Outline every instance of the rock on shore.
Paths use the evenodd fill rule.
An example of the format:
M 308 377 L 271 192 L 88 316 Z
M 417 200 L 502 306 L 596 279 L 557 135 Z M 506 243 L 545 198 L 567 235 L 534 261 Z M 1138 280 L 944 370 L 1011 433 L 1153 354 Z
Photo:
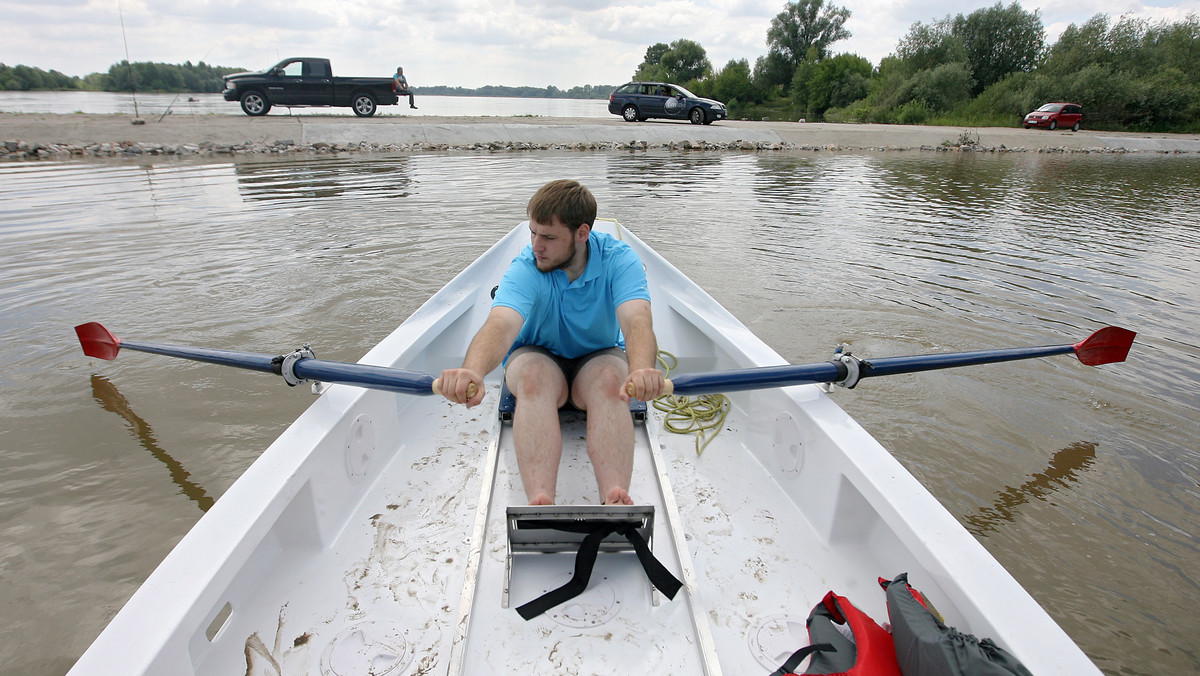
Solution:
M 977 144 L 861 147 L 836 144 L 802 145 L 756 141 L 738 141 L 718 143 L 685 141 L 660 141 L 541 143 L 501 141 L 460 144 L 428 143 L 382 144 L 367 142 L 345 144 L 321 142 L 298 144 L 289 140 L 232 144 L 221 144 L 212 142 L 169 144 L 125 141 L 82 144 L 32 143 L 20 140 L 3 141 L 3 160 L 66 160 L 74 158 L 136 158 L 148 156 L 201 157 L 232 155 L 379 153 L 447 151 L 502 152 L 529 151 L 633 151 L 666 150 L 674 151 L 809 152 L 890 151 L 1017 153 L 1117 153 L 1136 152 L 1124 148 L 1098 147 L 991 147 Z M 1188 152 L 1177 150 L 1156 152 Z
M 725 121 L 709 126 L 666 121 L 630 123 L 602 118 L 447 118 L 392 116 L 365 118 L 326 116 L 271 116 L 248 118 L 231 115 L 175 116 L 134 126 L 126 115 L 0 114 L 0 158 L 11 160 L 60 160 L 79 158 L 199 157 L 237 155 L 427 152 L 616 151 L 827 152 L 863 151 L 1117 153 L 1129 152 L 1200 153 L 1200 135 L 1138 134 L 1112 132 L 1049 132 L 1008 128 L 964 129 L 907 125 L 804 123 L 776 121 Z

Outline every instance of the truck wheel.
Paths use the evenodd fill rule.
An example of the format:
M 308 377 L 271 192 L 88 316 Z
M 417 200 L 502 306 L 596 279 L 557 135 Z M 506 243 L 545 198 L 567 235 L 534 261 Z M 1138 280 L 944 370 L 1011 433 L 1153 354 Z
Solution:
M 376 111 L 376 101 L 370 94 L 364 93 L 359 93 L 354 96 L 352 103 L 352 107 L 356 115 L 362 117 L 371 117 Z
M 271 103 L 258 91 L 251 90 L 243 94 L 240 99 L 240 103 L 243 110 L 247 115 L 254 116 L 261 116 L 267 114 L 271 107 Z

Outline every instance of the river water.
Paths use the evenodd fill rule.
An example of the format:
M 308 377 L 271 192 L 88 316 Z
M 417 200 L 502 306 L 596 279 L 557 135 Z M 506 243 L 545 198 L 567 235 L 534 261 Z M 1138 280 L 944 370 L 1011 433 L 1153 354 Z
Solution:
M 221 94 L 193 94 L 129 93 L 78 91 L 31 92 L 0 91 L 0 112 L 70 114 L 74 113 L 135 115 L 153 120 L 165 115 L 243 115 L 238 102 L 226 102 Z M 415 94 L 416 110 L 409 108 L 406 97 L 399 106 L 379 106 L 376 116 L 473 116 L 610 117 L 606 99 L 586 99 L 444 96 L 423 96 L 418 88 Z M 267 115 L 315 115 L 354 116 L 351 108 L 305 107 L 290 108 L 276 106 Z
M 0 166 L 0 674 L 63 674 L 177 540 L 313 399 L 261 374 L 133 353 L 109 363 L 83 357 L 71 327 L 99 319 L 124 338 L 278 353 L 309 342 L 323 358 L 354 361 L 524 216 L 524 202 L 549 178 L 576 177 L 597 193 L 602 216 L 616 218 L 688 274 L 792 363 L 825 360 L 837 343 L 849 342 L 857 355 L 884 356 L 1074 342 L 1111 323 L 1139 331 L 1128 362 L 1092 368 L 1065 357 L 874 379 L 833 396 L 874 435 L 1009 569 L 1107 674 L 1180 674 L 1200 671 L 1200 546 L 1200 420 L 1200 317 L 1196 305 L 1200 267 L 1200 160 L 1197 156 L 891 153 L 673 153 L 651 152 L 360 155 L 202 161 L 31 162 Z

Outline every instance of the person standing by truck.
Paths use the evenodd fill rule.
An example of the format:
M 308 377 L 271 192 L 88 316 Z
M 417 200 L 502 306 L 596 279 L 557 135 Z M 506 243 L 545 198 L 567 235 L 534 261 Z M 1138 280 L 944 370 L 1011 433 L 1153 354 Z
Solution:
M 406 77 L 404 76 L 402 67 L 398 67 L 393 78 L 393 91 L 402 96 L 407 95 L 410 103 L 410 108 L 417 109 L 415 105 L 413 92 L 409 86 Z

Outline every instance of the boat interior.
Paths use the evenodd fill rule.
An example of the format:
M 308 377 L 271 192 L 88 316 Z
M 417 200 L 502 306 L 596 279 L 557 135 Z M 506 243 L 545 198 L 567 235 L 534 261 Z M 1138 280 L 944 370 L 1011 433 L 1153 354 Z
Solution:
M 831 589 L 886 623 L 885 595 L 876 581 L 903 573 L 933 601 L 951 627 L 994 640 L 1019 657 L 1035 673 L 1088 673 L 1095 668 L 1017 583 L 900 464 L 817 386 L 806 385 L 729 394 L 729 412 L 714 441 L 698 454 L 694 437 L 667 432 L 656 408 L 635 425 L 636 449 L 632 498 L 653 519 L 648 541 L 654 556 L 683 586 L 673 599 L 652 586 L 633 547 L 601 548 L 584 592 L 527 621 L 515 609 L 572 580 L 576 557 L 570 546 L 509 552 L 513 536 L 508 508 L 526 504 L 512 445 L 511 426 L 499 416 L 500 372 L 490 375 L 484 403 L 470 410 L 443 400 L 335 385 L 328 386 L 178 545 L 81 662 L 111 658 L 129 635 L 146 647 L 122 657 L 130 671 L 170 674 L 607 674 L 616 673 L 769 674 L 808 640 L 804 619 Z M 692 282 L 616 223 L 602 228 L 631 242 L 647 267 L 659 346 L 678 358 L 677 372 L 692 372 L 782 364 L 781 358 Z M 362 358 L 367 363 L 437 373 L 458 363 L 490 307 L 490 291 L 529 236 L 520 225 Z M 557 498 L 560 506 L 596 507 L 600 501 L 587 453 L 584 413 L 562 413 L 564 449 Z

